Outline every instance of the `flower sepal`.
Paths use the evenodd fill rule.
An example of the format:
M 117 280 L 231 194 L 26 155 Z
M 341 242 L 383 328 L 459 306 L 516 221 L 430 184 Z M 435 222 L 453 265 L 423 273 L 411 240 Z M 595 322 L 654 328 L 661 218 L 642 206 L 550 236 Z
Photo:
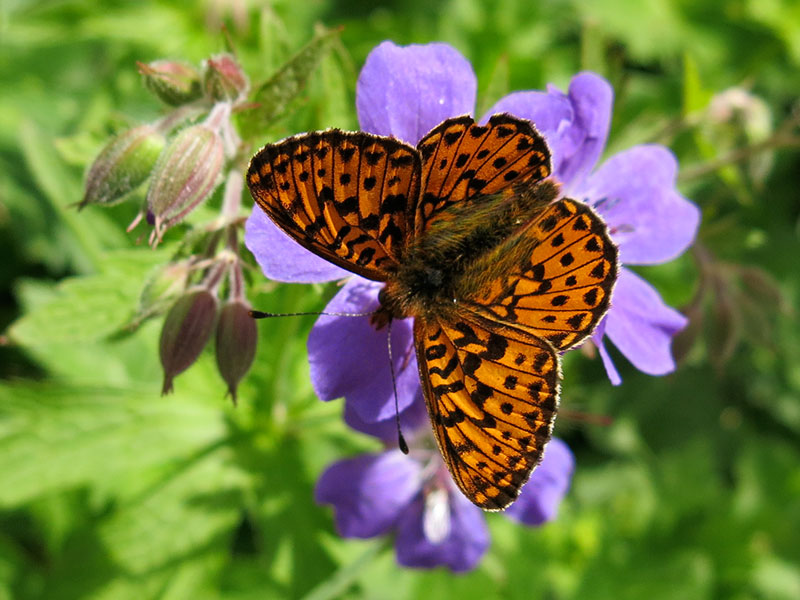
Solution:
M 248 78 L 234 57 L 229 54 L 220 54 L 206 60 L 203 85 L 206 95 L 215 102 L 226 101 L 237 101 L 247 96 L 250 86 Z
M 126 131 L 113 138 L 101 151 L 88 171 L 83 199 L 78 206 L 79 210 L 90 204 L 113 205 L 122 201 L 134 190 L 148 178 L 156 162 L 166 143 L 165 137 L 151 125 L 145 124 Z
M 136 62 L 146 87 L 163 102 L 171 106 L 179 106 L 194 101 L 202 96 L 201 73 L 193 66 L 183 62 L 166 60 L 159 60 L 149 63 Z
M 202 123 L 185 128 L 165 147 L 158 159 L 147 194 L 147 210 L 153 217 L 154 230 L 151 239 L 153 245 L 157 244 L 167 229 L 180 221 L 197 206 L 209 197 L 219 182 L 222 169 L 224 165 L 224 145 L 219 135 L 211 128 Z

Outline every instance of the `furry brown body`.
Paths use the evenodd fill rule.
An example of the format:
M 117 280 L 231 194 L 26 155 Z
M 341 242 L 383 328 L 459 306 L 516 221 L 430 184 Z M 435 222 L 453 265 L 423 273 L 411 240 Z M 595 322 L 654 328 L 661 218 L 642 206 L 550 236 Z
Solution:
M 451 318 L 460 300 L 474 296 L 484 282 L 487 264 L 494 261 L 499 269 L 528 261 L 538 241 L 535 237 L 522 235 L 525 229 L 558 194 L 558 186 L 550 181 L 517 187 L 510 194 L 479 197 L 447 207 L 431 225 L 425 236 L 415 239 L 408 249 L 404 259 L 393 271 L 379 295 L 381 309 L 372 318 L 373 324 L 380 329 L 391 319 L 414 317 Z

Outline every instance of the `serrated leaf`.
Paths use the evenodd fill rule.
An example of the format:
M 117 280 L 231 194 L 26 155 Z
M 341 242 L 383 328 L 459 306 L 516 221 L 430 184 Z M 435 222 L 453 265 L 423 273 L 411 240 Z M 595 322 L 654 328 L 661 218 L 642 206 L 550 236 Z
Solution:
M 330 50 L 333 42 L 339 35 L 339 30 L 326 30 L 316 35 L 310 42 L 291 58 L 268 80 L 257 88 L 250 100 L 258 105 L 240 115 L 241 130 L 257 135 L 275 121 L 285 110 L 291 101 L 296 98 L 305 86 L 311 74 L 323 58 Z
M 32 347 L 56 343 L 98 340 L 115 333 L 125 324 L 138 304 L 141 288 L 146 275 L 154 266 L 167 260 L 167 254 L 162 251 L 129 250 L 110 253 L 99 259 L 99 274 L 66 279 L 56 287 L 50 299 L 42 301 L 9 327 L 8 336 L 15 343 L 25 347 Z

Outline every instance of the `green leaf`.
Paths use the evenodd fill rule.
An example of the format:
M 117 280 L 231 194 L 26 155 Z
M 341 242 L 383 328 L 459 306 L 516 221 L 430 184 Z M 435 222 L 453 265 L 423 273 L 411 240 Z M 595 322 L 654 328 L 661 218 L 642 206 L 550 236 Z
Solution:
M 226 431 L 219 406 L 200 403 L 196 395 L 179 393 L 164 400 L 153 390 L 138 391 L 49 384 L 0 385 L 0 507 L 13 507 L 48 493 L 90 484 L 105 495 L 127 496 L 138 492 L 145 481 L 151 480 L 141 472 L 148 469 L 168 469 L 225 438 Z
M 67 170 L 54 148 L 54 141 L 47 138 L 32 121 L 24 121 L 20 127 L 19 142 L 26 164 L 38 187 L 50 204 L 50 208 L 58 219 L 64 224 L 71 235 L 65 240 L 64 247 L 72 258 L 73 266 L 78 271 L 91 272 L 101 260 L 101 255 L 103 247 L 121 247 L 129 244 L 125 235 L 114 223 L 99 211 L 87 211 L 79 214 L 72 205 L 80 201 L 83 196 L 80 184 Z
M 164 250 L 154 251 L 126 250 L 106 254 L 98 259 L 97 267 L 101 270 L 97 274 L 66 279 L 52 290 L 50 300 L 41 300 L 41 287 L 37 293 L 39 302 L 9 328 L 8 335 L 13 342 L 28 348 L 57 343 L 71 343 L 98 340 L 115 333 L 126 323 L 138 304 L 142 286 L 147 273 L 157 265 L 167 260 L 168 255 Z M 24 301 L 25 289 L 24 285 L 21 290 Z
M 713 95 L 712 91 L 704 88 L 702 83 L 698 65 L 694 58 L 686 51 L 683 57 L 684 68 L 683 87 L 683 111 L 684 115 L 688 115 L 706 108 Z
M 495 64 L 485 88 L 480 98 L 477 114 L 481 115 L 486 113 L 501 97 L 508 93 L 510 85 L 510 68 L 508 55 L 504 54 L 499 57 Z
M 386 550 L 389 543 L 388 538 L 383 538 L 368 545 L 365 551 L 353 561 L 343 566 L 327 580 L 318 586 L 310 593 L 305 596 L 303 600 L 332 600 L 338 598 L 355 582 L 366 566 L 373 561 L 378 554 Z
M 249 480 L 236 464 L 232 450 L 221 443 L 202 448 L 165 469 L 163 478 L 154 482 L 138 495 L 122 506 L 100 527 L 100 536 L 116 562 L 131 574 L 148 572 L 170 564 L 188 559 L 213 546 L 220 546 L 220 537 L 227 539 L 231 537 L 240 515 L 244 492 Z
M 353 112 L 350 97 L 348 93 L 348 81 L 347 74 L 343 68 L 339 57 L 332 53 L 328 53 L 321 60 L 321 92 L 316 95 L 325 98 L 325 102 L 321 104 L 320 109 L 319 121 L 327 127 L 337 127 L 347 130 L 353 129 Z
M 241 130 L 258 136 L 275 121 L 286 109 L 290 102 L 298 96 L 305 86 L 311 74 L 323 58 L 331 50 L 332 44 L 339 35 L 339 29 L 335 30 L 325 30 L 318 32 L 312 40 L 289 60 L 284 66 L 268 80 L 256 89 L 251 99 L 258 106 L 240 115 Z

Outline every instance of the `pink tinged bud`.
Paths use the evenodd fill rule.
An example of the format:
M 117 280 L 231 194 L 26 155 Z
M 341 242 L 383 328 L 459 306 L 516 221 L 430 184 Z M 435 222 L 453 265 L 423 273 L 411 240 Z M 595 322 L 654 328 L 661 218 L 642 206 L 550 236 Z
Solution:
M 236 101 L 246 96 L 249 90 L 249 80 L 234 57 L 228 54 L 221 54 L 207 59 L 204 81 L 206 95 L 215 101 Z
M 148 214 L 152 214 L 155 227 L 154 238 L 156 242 L 161 239 L 164 231 L 181 220 L 198 205 L 209 197 L 219 183 L 221 170 L 224 164 L 224 151 L 222 139 L 212 130 L 202 124 L 188 127 L 180 132 L 164 149 L 158 159 L 147 194 L 147 206 Z
M 147 64 L 138 62 L 139 72 L 142 74 L 145 86 L 161 100 L 170 106 L 177 106 L 188 103 L 199 98 L 202 94 L 201 73 L 193 66 L 182 62 L 162 60 L 158 60 Z
M 250 316 L 248 307 L 240 301 L 233 301 L 226 304 L 221 311 L 216 332 L 216 358 L 219 371 L 228 386 L 228 391 L 236 405 L 236 389 L 239 383 L 249 370 L 255 357 L 257 342 L 257 327 L 254 319 Z
M 160 337 L 160 357 L 164 373 L 162 394 L 170 393 L 173 389 L 173 378 L 185 370 L 194 363 L 208 342 L 213 331 L 217 315 L 218 301 L 215 295 L 203 288 L 194 289 L 183 296 L 175 303 L 166 316 Z
M 148 178 L 166 142 L 164 136 L 150 125 L 143 125 L 122 133 L 111 140 L 101 151 L 90 168 L 87 177 L 84 198 L 79 205 L 79 209 L 91 204 L 113 205 L 121 201 Z

